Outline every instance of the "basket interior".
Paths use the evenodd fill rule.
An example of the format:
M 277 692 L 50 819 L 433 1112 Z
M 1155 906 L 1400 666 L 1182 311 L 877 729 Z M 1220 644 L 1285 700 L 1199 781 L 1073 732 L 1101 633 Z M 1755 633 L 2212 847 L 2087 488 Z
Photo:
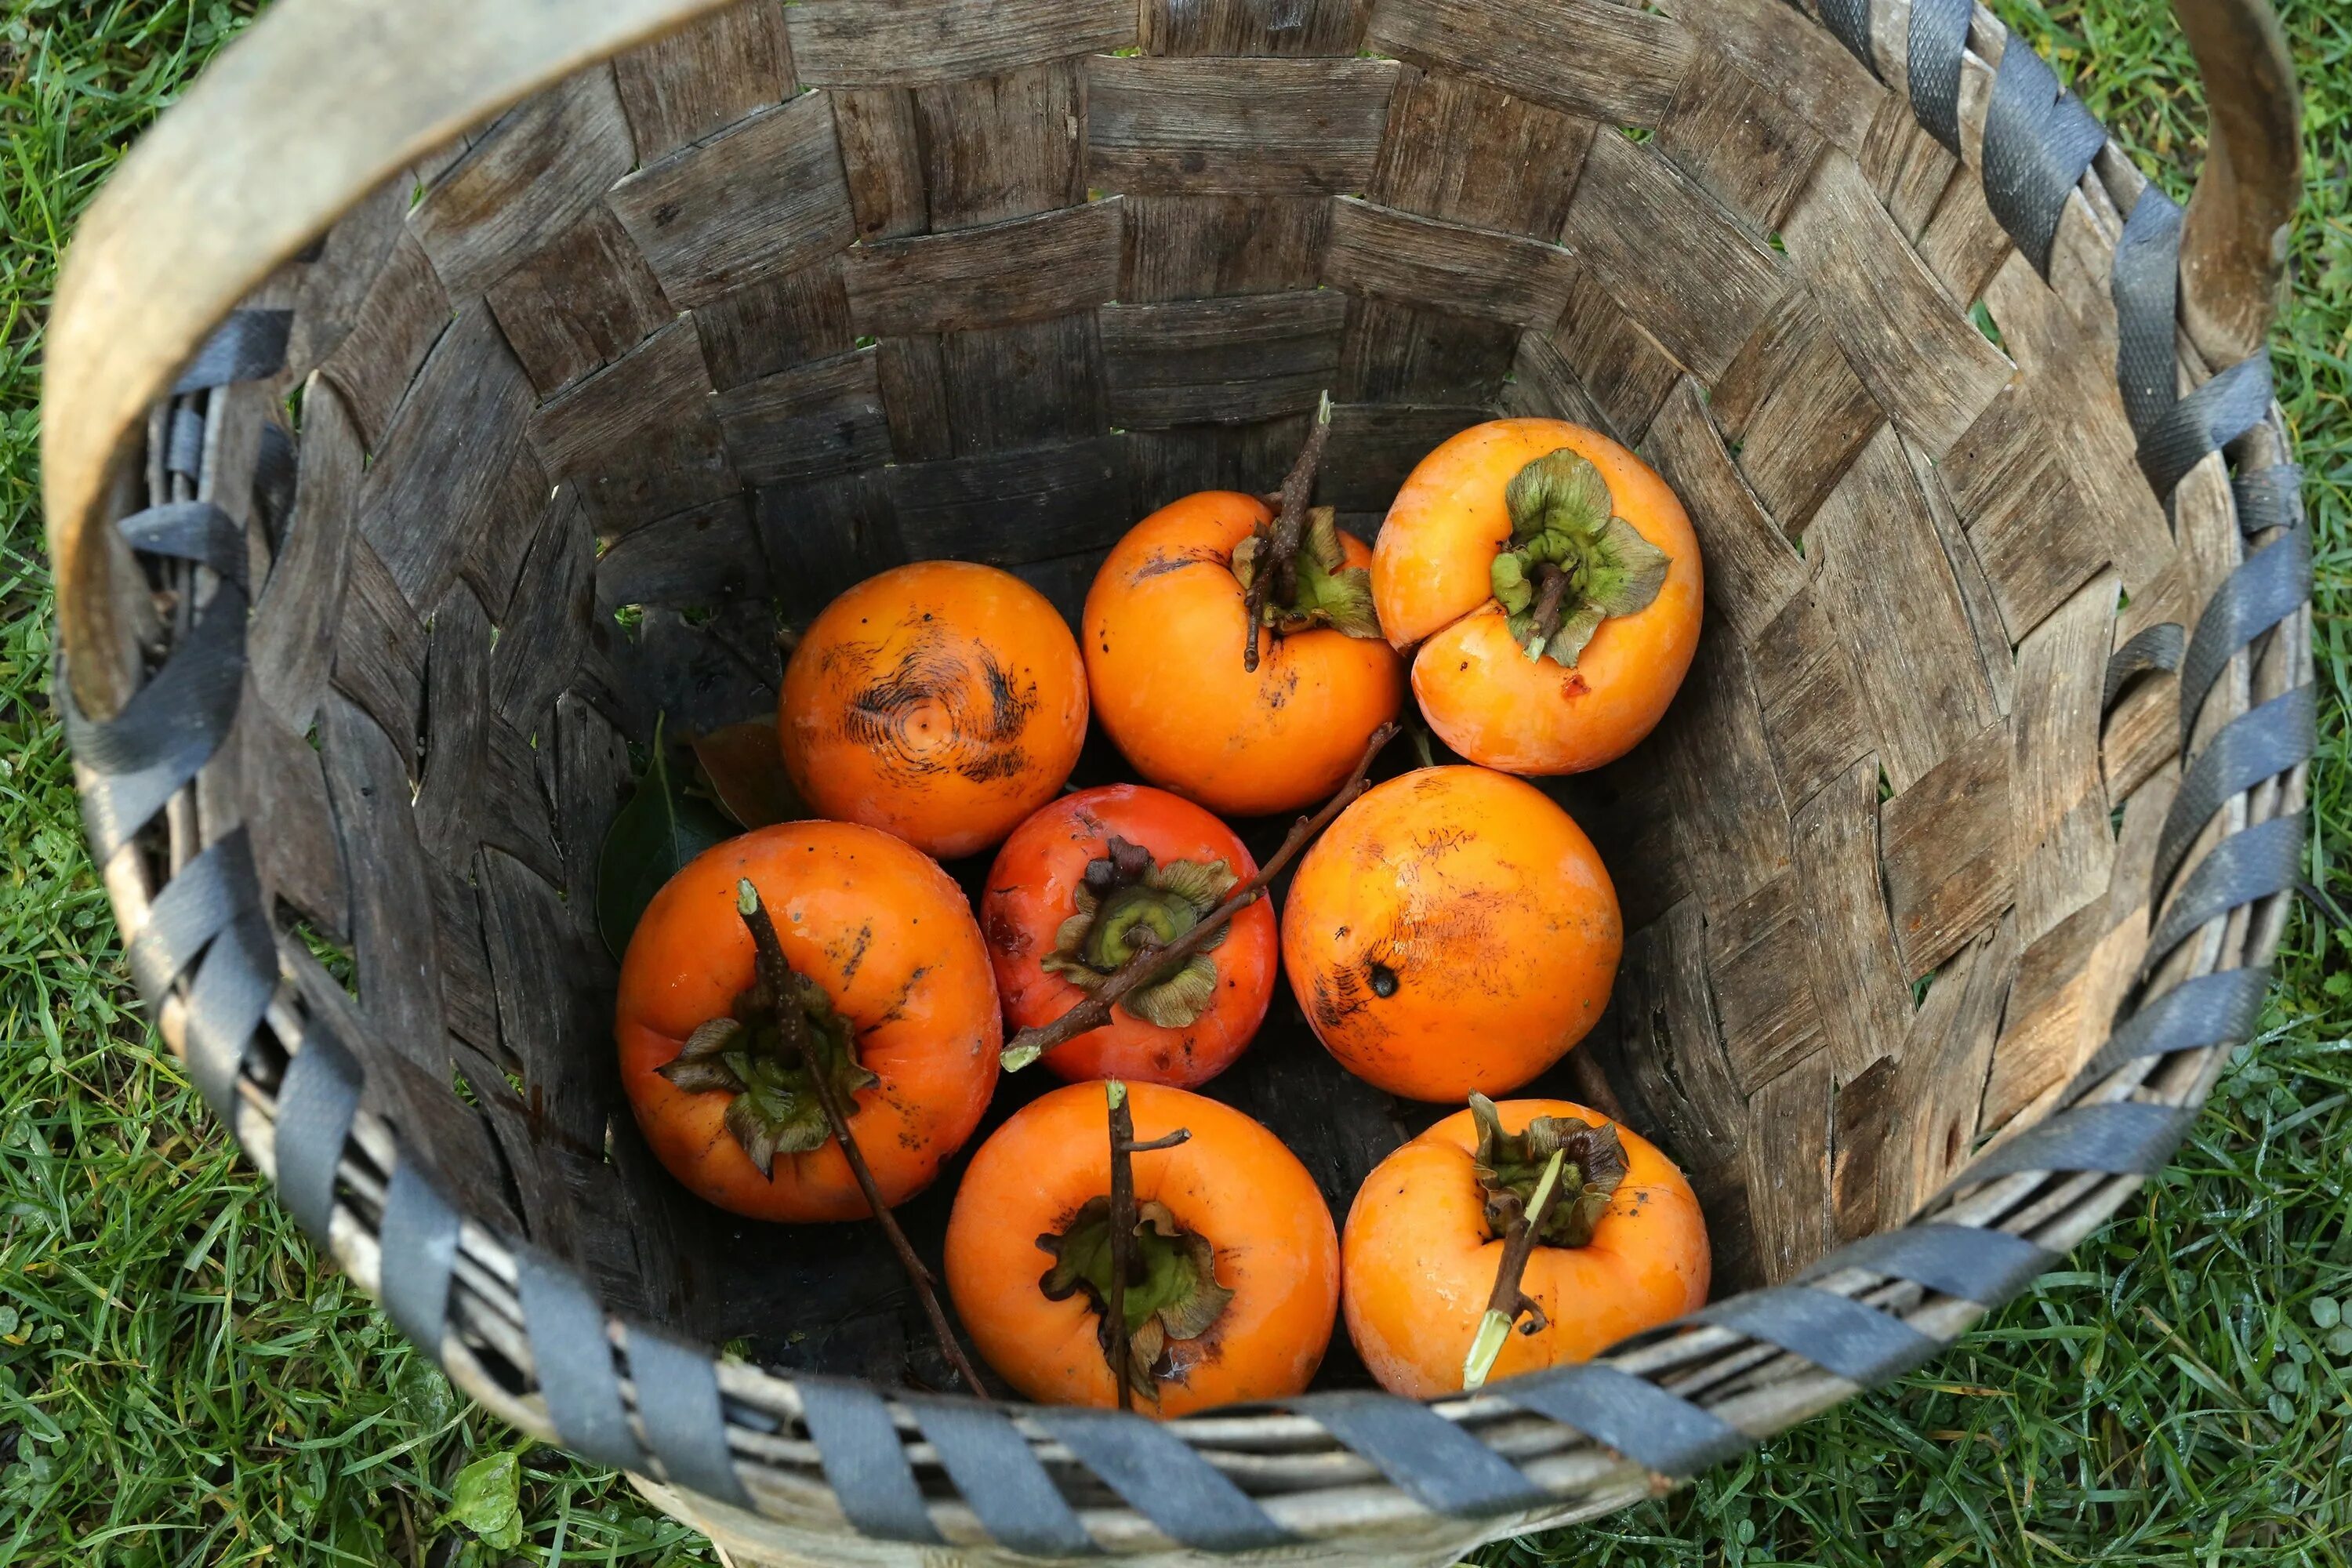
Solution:
M 2136 793 L 2177 750 L 2164 676 L 2106 700 L 2109 650 L 2197 603 L 2225 554 L 2176 538 L 2134 463 L 2095 247 L 2116 216 L 2074 203 L 2046 258 L 2021 256 L 1958 161 L 1817 24 L 1776 0 L 1582 7 L 1590 36 L 1565 64 L 1538 38 L 1457 37 L 1425 6 L 1144 6 L 1037 5 L 936 26 L 920 11 L 814 6 L 805 28 L 760 0 L 568 79 L 388 182 L 251 301 L 295 311 L 286 378 L 223 392 L 215 440 L 258 449 L 268 424 L 298 426 L 293 505 L 235 497 L 270 569 L 256 608 L 241 783 L 291 965 L 369 1063 L 368 1091 L 466 1208 L 580 1265 L 611 1305 L 781 1364 L 936 1385 L 947 1381 L 892 1255 L 870 1226 L 777 1227 L 737 1220 L 690 1198 L 647 1155 L 617 1087 L 609 1027 L 614 965 L 593 928 L 594 858 L 659 715 L 672 735 L 773 712 L 780 634 L 877 569 L 941 555 L 1001 563 L 1075 616 L 1102 552 L 1148 510 L 1195 489 L 1273 489 L 1326 387 L 1339 406 L 1318 498 L 1369 539 L 1402 474 L 1444 436 L 1501 412 L 1574 418 L 1635 445 L 1683 495 L 1706 552 L 1708 625 L 1696 668 L 1660 731 L 1615 767 L 1553 786 L 1610 863 L 1630 933 L 1613 1006 L 1587 1045 L 1641 1130 L 1691 1174 L 1711 1221 L 1718 1293 L 1786 1277 L 1840 1241 L 1898 1223 L 1984 1140 L 2033 1119 L 2099 1039 L 2137 957 L 2160 803 Z M 1346 1075 L 1314 1042 L 1286 987 L 1252 1051 L 1205 1091 L 1267 1122 L 1316 1173 L 1338 1219 L 1378 1159 L 1449 1109 L 1398 1101 Z M 958 1165 L 902 1213 L 918 1247 L 935 1252 Z M 1054 1079 L 1008 1079 L 982 1133 Z M 1076 782 L 1127 775 L 1097 737 Z M 1323 1381 L 1364 1380 L 1339 1334 Z M 1240 825 L 1263 856 L 1286 823 Z M 1526 1092 L 1571 1094 L 1564 1068 Z

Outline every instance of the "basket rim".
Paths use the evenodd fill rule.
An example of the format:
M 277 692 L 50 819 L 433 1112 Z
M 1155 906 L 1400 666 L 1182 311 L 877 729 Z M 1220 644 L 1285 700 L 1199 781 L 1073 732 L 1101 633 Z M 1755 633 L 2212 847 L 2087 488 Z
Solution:
M 245 1151 L 320 1243 L 476 1401 L 521 1430 L 722 1506 L 838 1534 L 1039 1551 L 1238 1550 L 1352 1538 L 1449 1518 L 1473 1541 L 1601 1511 L 1702 1469 L 1937 1354 L 2091 1232 L 2172 1154 L 2259 1005 L 2292 897 L 2311 721 L 2274 723 L 2293 760 L 2212 796 L 2150 896 L 2156 931 L 2129 1011 L 2043 1121 L 2003 1133 L 1909 1223 L 1840 1247 L 1788 1283 L 1748 1291 L 1620 1343 L 1595 1360 L 1424 1403 L 1373 1392 L 1322 1394 L 1168 1420 L 909 1393 L 719 1361 L 605 1312 L 570 1268 L 456 1213 L 383 1120 L 359 1109 L 360 1064 L 302 1001 L 264 920 L 242 829 L 202 849 L 171 806 L 226 735 L 236 696 L 211 731 L 164 733 L 154 701 L 96 721 L 78 707 L 60 640 L 58 693 L 92 841 L 142 997 Z M 2004 226 L 2046 276 L 2050 236 L 2076 194 L 2111 221 L 2092 230 L 2109 273 L 2126 349 L 2156 343 L 2194 390 L 2124 386 L 2159 501 L 2196 466 L 2235 449 L 2239 560 L 2187 637 L 2133 640 L 2111 662 L 2108 699 L 2142 669 L 2183 673 L 2182 779 L 2257 715 L 2204 725 L 2202 699 L 2236 659 L 2289 697 L 2311 681 L 2309 544 L 2265 353 L 2215 368 L 2175 331 L 2180 212 L 2105 133 L 2077 160 L 2064 151 L 2056 77 L 1986 12 L 1959 0 L 1914 0 L 1905 92 L 1947 81 L 1944 102 L 1911 100 L 1921 125 L 1958 153 L 1968 134 L 1956 110 L 1963 68 L 1996 73 L 1995 103 L 1972 162 Z M 142 694 L 238 667 L 247 591 L 234 556 L 158 497 L 116 523 L 131 547 L 212 597 L 176 635 Z M 233 313 L 173 390 L 184 405 L 282 363 L 284 312 Z M 1823 0 L 1824 25 L 1874 73 L 1869 0 Z M 139 842 L 161 823 L 173 875 L 155 878 Z M 923 1495 L 916 1471 L 947 1472 L 946 1495 Z M 2197 834 L 2226 808 L 2229 832 Z

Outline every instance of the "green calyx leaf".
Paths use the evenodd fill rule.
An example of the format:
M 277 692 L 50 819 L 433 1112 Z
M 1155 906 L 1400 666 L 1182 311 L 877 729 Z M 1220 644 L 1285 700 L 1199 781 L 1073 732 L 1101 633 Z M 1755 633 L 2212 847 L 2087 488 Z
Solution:
M 709 802 L 686 793 L 674 779 L 662 722 L 659 719 L 647 763 L 630 799 L 615 814 L 601 847 L 597 872 L 596 910 L 599 932 L 614 956 L 621 957 L 646 907 L 674 875 L 701 852 L 735 835 L 735 826 Z
M 1349 637 L 1366 639 L 1381 637 L 1368 568 L 1348 566 L 1333 508 L 1311 508 L 1294 566 L 1296 591 L 1289 604 L 1277 603 L 1270 593 L 1261 617 L 1262 624 L 1283 635 L 1319 628 L 1335 629 Z M 1270 531 L 1261 529 L 1234 548 L 1232 563 L 1233 573 L 1246 591 L 1272 548 Z
M 1552 1155 L 1561 1153 L 1564 1160 L 1555 1192 L 1544 1210 L 1536 1232 L 1538 1244 L 1558 1247 L 1587 1246 L 1628 1170 L 1622 1143 L 1613 1123 L 1592 1126 L 1574 1118 L 1537 1117 L 1518 1134 L 1505 1133 L 1495 1103 L 1475 1092 L 1468 1100 L 1479 1135 L 1473 1163 L 1486 1194 L 1485 1215 L 1493 1237 L 1500 1239 L 1527 1210 Z
M 1213 1246 L 1204 1237 L 1181 1228 L 1171 1210 L 1156 1201 L 1139 1204 L 1123 1309 L 1129 1381 L 1138 1394 L 1156 1400 L 1161 1363 L 1171 1342 L 1197 1339 L 1216 1323 L 1234 1293 L 1215 1281 Z M 1062 1300 L 1082 1289 L 1098 1320 L 1098 1337 L 1108 1352 L 1117 1342 L 1107 1317 L 1111 1258 L 1108 1197 L 1089 1199 L 1062 1233 L 1039 1236 L 1037 1245 L 1055 1260 L 1039 1282 L 1048 1300 Z
M 725 1126 L 763 1176 L 772 1177 L 775 1156 L 812 1152 L 826 1143 L 831 1129 L 810 1074 L 810 1061 L 824 1073 L 844 1107 L 855 1106 L 854 1094 L 880 1081 L 858 1061 L 851 1022 L 835 1012 L 822 987 L 797 973 L 791 976 L 793 993 L 780 1007 L 759 983 L 737 998 L 732 1014 L 708 1021 L 690 1035 L 677 1057 L 656 1071 L 687 1092 L 723 1092 L 731 1096 L 724 1116 Z
M 1193 928 L 1220 903 L 1239 879 L 1225 860 L 1156 863 L 1143 847 L 1114 836 L 1106 855 L 1092 861 L 1074 897 L 1074 911 L 1057 929 L 1055 949 L 1041 960 L 1041 967 L 1087 991 L 1097 990 L 1137 953 L 1169 944 Z M 1215 998 L 1218 973 L 1208 954 L 1223 944 L 1230 926 L 1213 932 L 1202 948 L 1172 972 L 1128 992 L 1118 1005 L 1132 1015 L 1160 1027 L 1182 1028 L 1197 1021 Z
M 1613 499 L 1597 465 L 1565 447 L 1525 465 L 1507 486 L 1506 501 L 1513 525 L 1510 548 L 1497 554 L 1490 570 L 1491 591 L 1507 614 L 1512 635 L 1532 659 L 1548 657 L 1571 668 L 1604 619 L 1638 613 L 1655 599 L 1672 560 L 1613 510 Z

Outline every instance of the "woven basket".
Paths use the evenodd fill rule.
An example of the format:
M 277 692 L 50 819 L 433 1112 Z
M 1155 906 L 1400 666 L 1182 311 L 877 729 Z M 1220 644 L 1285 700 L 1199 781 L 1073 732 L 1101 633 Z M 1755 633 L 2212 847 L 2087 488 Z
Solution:
M 2308 535 L 2262 353 L 2298 168 L 2284 46 L 2262 0 L 2179 0 L 2217 110 L 2206 182 L 2183 219 L 2027 49 L 1965 0 L 1670 0 L 1644 8 L 1591 0 L 280 0 L 131 156 L 82 225 L 49 331 L 44 451 L 68 720 L 92 844 L 159 1028 L 299 1221 L 466 1391 L 512 1425 L 616 1467 L 748 1563 L 1007 1562 L 1097 1550 L 1159 1562 L 1446 1563 L 1478 1541 L 1611 1510 L 1922 1362 L 2102 1221 L 2170 1152 L 2258 1005 L 2296 864 L 2311 721 Z M 1704 542 L 1711 607 L 1698 663 L 1662 731 L 1625 762 L 1559 791 L 1610 858 L 1632 933 L 1610 1018 L 1570 1061 L 1689 1172 L 1711 1219 L 1719 1300 L 1599 1360 L 1425 1406 L 1377 1394 L 1341 1347 L 1307 1398 L 1169 1423 L 905 1392 L 948 1383 L 887 1251 L 861 1227 L 764 1228 L 702 1208 L 647 1157 L 618 1093 L 592 883 L 598 846 L 656 719 L 700 729 L 772 707 L 779 631 L 877 567 L 943 554 L 1003 563 L 1073 612 L 1102 550 L 1140 514 L 1195 488 L 1270 489 L 1326 386 L 1338 403 L 1321 498 L 1366 535 L 1420 454 L 1495 411 L 1561 416 L 1616 432 L 1677 487 Z M 1372 1162 L 1440 1112 L 1388 1100 L 1330 1064 L 1287 1001 L 1218 1093 L 1275 1126 L 1342 1208 Z M 934 1247 L 953 1173 L 905 1218 Z

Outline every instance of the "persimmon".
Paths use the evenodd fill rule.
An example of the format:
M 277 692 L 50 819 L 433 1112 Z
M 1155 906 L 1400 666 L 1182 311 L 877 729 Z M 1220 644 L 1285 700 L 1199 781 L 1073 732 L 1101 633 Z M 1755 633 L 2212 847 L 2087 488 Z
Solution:
M 1285 969 L 1318 1039 L 1350 1071 L 1393 1094 L 1438 1102 L 1514 1089 L 1547 1068 L 1588 1033 L 1605 1007 L 1622 946 L 1622 918 L 1612 883 L 1591 843 L 1563 809 L 1526 782 L 1481 767 L 1423 767 L 1375 786 L 1348 807 L 1302 858 L 1281 918 Z
M 1505 1341 L 1492 1373 L 1498 1378 L 1590 1358 L 1627 1336 L 1681 1317 L 1705 1305 L 1712 1269 L 1704 1219 L 1691 1186 L 1673 1163 L 1643 1137 L 1581 1106 L 1562 1100 L 1528 1100 L 1492 1105 L 1482 1100 L 1438 1123 L 1375 1166 L 1353 1200 L 1343 1234 L 1344 1300 L 1349 1331 L 1368 1369 L 1389 1391 L 1421 1399 L 1457 1392 L 1505 1252 L 1504 1235 L 1527 1209 L 1553 1152 L 1565 1155 L 1555 1194 L 1541 1213 L 1517 1290 L 1535 1310 Z
M 990 872 L 979 911 L 1006 1016 L 1016 1028 L 1043 1027 L 1067 1011 L 1149 943 L 1162 947 L 1196 925 L 1258 868 L 1237 836 L 1202 808 L 1162 790 L 1116 784 L 1065 795 L 1031 816 L 1003 844 Z M 1121 1078 L 1190 1088 L 1223 1071 L 1246 1046 L 1265 1016 L 1278 967 L 1277 922 L 1263 898 L 1237 911 L 1228 925 L 1172 974 L 1130 992 L 1113 1006 L 1111 1022 L 1051 1048 L 1041 1059 L 1064 1079 Z
M 1652 468 L 1608 437 L 1560 420 L 1521 418 L 1488 422 L 1456 434 L 1421 460 L 1400 489 L 1382 524 L 1370 574 L 1382 631 L 1400 652 L 1412 650 L 1412 688 L 1433 731 L 1463 757 L 1522 775 L 1581 773 L 1623 756 L 1657 725 L 1696 652 L 1703 605 L 1703 572 L 1697 541 L 1680 501 Z
M 936 863 L 899 839 L 861 825 L 821 821 L 777 824 L 716 845 L 679 869 L 646 907 L 621 963 L 615 1026 L 623 1084 L 648 1142 L 668 1170 L 699 1196 L 746 1217 L 782 1221 L 852 1220 L 870 1214 L 788 1029 L 808 1045 L 837 1095 L 887 1205 L 919 1193 L 974 1131 L 997 1082 L 1003 1024 L 985 945 L 959 888 Z M 780 1002 L 756 983 L 754 942 L 739 910 L 739 881 L 746 879 L 772 914 L 797 994 Z
M 895 568 L 848 589 L 821 613 L 799 642 L 785 670 L 777 721 L 791 784 L 820 816 L 879 827 L 940 858 L 952 858 L 992 847 L 1060 789 L 1078 757 L 1089 715 L 1086 672 L 1068 626 L 1043 595 L 1007 573 L 975 563 L 934 560 Z
M 1284 520 L 1256 496 L 1208 490 L 1183 497 L 1143 519 L 1113 548 L 1091 585 L 1082 616 L 1081 638 L 1097 716 L 1120 752 L 1145 779 L 1226 816 L 1255 816 L 1303 808 L 1328 797 L 1345 780 L 1372 731 L 1397 714 L 1405 691 L 1402 661 L 1383 641 L 1370 604 L 1368 547 L 1339 530 L 1330 509 L 1305 509 L 1305 494 L 1326 424 L 1319 423 L 1286 487 Z
M 1185 1090 L 1140 1082 L 1127 1087 L 1137 1142 L 1152 1144 L 1183 1130 L 1185 1142 L 1132 1154 L 1133 1248 L 1118 1336 L 1107 1331 L 1112 1191 L 1109 1085 L 1082 1082 L 1057 1089 L 1017 1112 L 973 1154 L 957 1194 L 945 1240 L 945 1279 L 960 1316 L 983 1357 L 1027 1399 L 1110 1407 L 1120 1401 L 1110 1366 L 1125 1339 L 1124 1363 L 1138 1408 L 1163 1417 L 1238 1401 L 1286 1397 L 1303 1391 L 1319 1365 L 1333 1327 L 1339 1289 L 1339 1247 L 1328 1207 L 1309 1173 L 1271 1131 L 1241 1112 Z

